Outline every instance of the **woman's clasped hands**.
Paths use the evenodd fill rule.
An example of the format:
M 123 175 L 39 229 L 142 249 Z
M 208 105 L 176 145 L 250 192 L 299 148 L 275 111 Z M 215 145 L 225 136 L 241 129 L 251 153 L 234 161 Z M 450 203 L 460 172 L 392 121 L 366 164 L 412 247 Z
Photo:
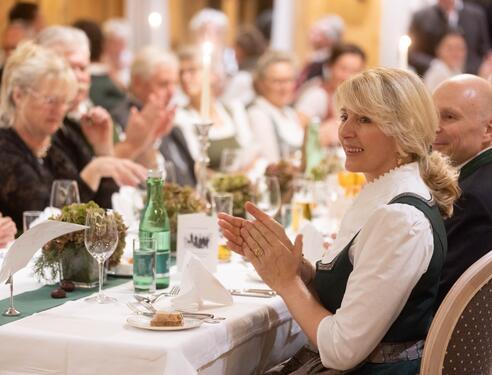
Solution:
M 251 221 L 221 213 L 218 216 L 218 222 L 223 234 L 228 240 L 227 246 L 237 253 L 246 257 L 252 264 L 264 282 L 281 295 L 299 278 L 302 259 L 302 236 L 298 234 L 293 245 L 281 225 L 248 201 L 245 206 L 247 212 L 256 219 Z

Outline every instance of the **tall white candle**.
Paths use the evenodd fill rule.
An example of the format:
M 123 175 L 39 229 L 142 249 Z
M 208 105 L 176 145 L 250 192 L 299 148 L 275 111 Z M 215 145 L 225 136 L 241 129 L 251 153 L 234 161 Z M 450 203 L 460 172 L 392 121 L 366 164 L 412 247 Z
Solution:
M 210 94 L 211 90 L 210 83 L 210 70 L 212 58 L 213 46 L 214 45 L 208 41 L 203 43 L 202 48 L 202 83 L 200 112 L 202 121 L 206 122 L 210 122 L 210 106 L 211 98 Z
M 411 40 L 409 36 L 408 35 L 404 35 L 400 37 L 399 44 L 399 68 L 407 70 L 408 68 L 408 51 L 409 47 L 411 44 Z

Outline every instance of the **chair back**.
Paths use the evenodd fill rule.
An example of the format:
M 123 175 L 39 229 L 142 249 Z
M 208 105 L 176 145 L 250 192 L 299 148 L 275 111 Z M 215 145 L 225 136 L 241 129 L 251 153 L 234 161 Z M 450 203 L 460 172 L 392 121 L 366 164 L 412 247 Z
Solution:
M 470 267 L 457 281 L 446 296 L 438 310 L 432 323 L 425 344 L 420 373 L 422 375 L 492 375 L 492 250 Z

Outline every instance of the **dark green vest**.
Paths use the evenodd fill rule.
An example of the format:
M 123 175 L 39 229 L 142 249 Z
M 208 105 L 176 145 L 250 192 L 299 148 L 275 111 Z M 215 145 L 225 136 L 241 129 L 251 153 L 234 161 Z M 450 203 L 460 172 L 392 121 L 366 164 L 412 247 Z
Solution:
M 433 230 L 434 244 L 434 251 L 427 270 L 422 276 L 412 291 L 401 313 L 383 338 L 383 342 L 405 342 L 425 339 L 433 317 L 433 306 L 437 293 L 440 274 L 447 248 L 447 242 L 444 224 L 437 205 L 432 205 L 422 197 L 411 193 L 404 193 L 394 198 L 389 204 L 398 203 L 411 205 L 421 211 L 427 218 L 431 224 Z M 357 233 L 344 249 L 338 254 L 332 262 L 325 264 L 318 262 L 314 285 L 319 298 L 324 307 L 334 314 L 340 306 L 345 292 L 348 279 L 353 269 L 349 256 L 349 250 L 358 233 Z M 392 367 L 389 364 L 375 366 Z

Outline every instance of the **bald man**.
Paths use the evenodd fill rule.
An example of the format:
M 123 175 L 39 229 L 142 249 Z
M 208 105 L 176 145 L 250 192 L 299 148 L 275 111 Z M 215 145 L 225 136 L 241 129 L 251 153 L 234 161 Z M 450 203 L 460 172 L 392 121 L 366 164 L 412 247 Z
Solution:
M 442 301 L 449 290 L 466 269 L 492 249 L 492 87 L 489 82 L 476 76 L 464 74 L 447 80 L 437 87 L 432 95 L 440 117 L 439 126 L 433 148 L 449 156 L 454 164 L 459 168 L 459 184 L 463 194 L 455 204 L 453 217 L 445 221 L 448 239 L 448 251 L 442 273 L 438 301 Z

